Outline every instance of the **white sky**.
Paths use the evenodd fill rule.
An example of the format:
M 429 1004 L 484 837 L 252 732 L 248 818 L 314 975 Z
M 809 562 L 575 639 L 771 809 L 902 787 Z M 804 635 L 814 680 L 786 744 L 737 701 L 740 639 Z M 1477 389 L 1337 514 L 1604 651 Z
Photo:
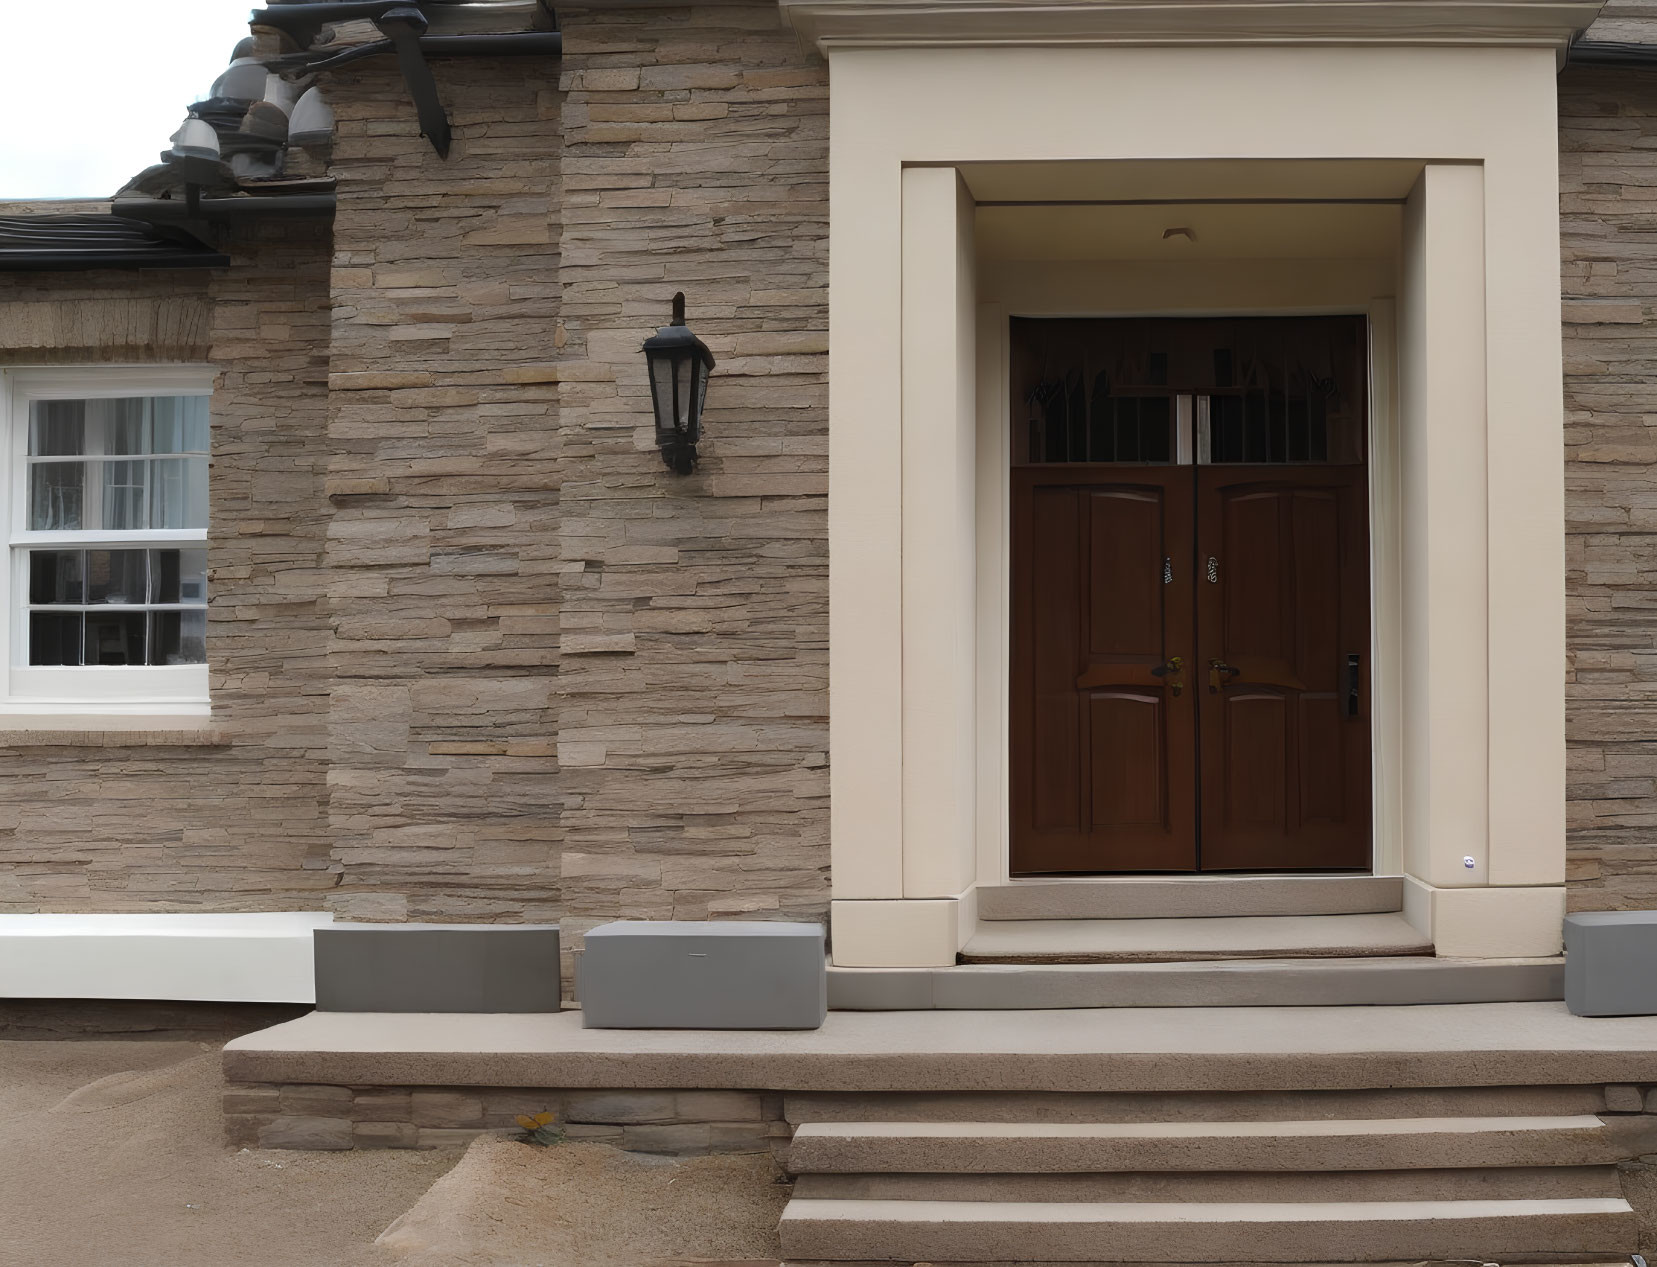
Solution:
M 142 169 L 155 163 L 191 103 L 202 99 L 247 30 L 253 0 L 0 0 L 0 200 L 70 197 L 108 197 Z

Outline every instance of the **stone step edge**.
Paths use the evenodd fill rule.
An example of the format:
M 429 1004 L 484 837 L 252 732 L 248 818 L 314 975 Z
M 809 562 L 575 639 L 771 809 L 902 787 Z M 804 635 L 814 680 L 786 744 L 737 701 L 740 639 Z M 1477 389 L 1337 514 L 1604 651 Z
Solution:
M 1196 1201 L 1270 1201 L 1288 1197 L 1300 1201 L 1609 1198 L 1624 1196 L 1616 1163 L 1576 1166 L 1526 1166 L 1398 1171 L 1285 1171 L 1263 1172 L 1213 1171 L 1132 1171 L 1081 1173 L 952 1172 L 915 1173 L 814 1171 L 794 1175 L 793 1196 L 799 1199 L 1066 1202 L 1129 1202 L 1176 1205 Z
M 785 1260 L 859 1262 L 878 1252 L 895 1261 L 960 1264 L 999 1259 L 1089 1261 L 1098 1250 L 1109 1250 L 1115 1267 L 1128 1263 L 1213 1264 L 1282 1261 L 1317 1264 L 1333 1251 L 1350 1261 L 1388 1262 L 1407 1256 L 1418 1262 L 1518 1254 L 1534 1262 L 1547 1256 L 1625 1255 L 1636 1249 L 1637 1221 L 1631 1206 L 1622 1198 L 1567 1198 L 1547 1200 L 1477 1200 L 1358 1202 L 1190 1202 L 1174 1208 L 1152 1203 L 1078 1203 L 791 1200 L 782 1213 L 778 1231 Z
M 1020 1260 L 1001 1259 L 951 1263 L 948 1267 L 1169 1267 L 1167 1263 L 1090 1261 Z M 1383 1260 L 1298 1262 L 1294 1263 L 1256 1260 L 1205 1265 L 1207 1267 L 1421 1267 L 1421 1259 L 1394 1259 Z M 692 1267 L 895 1267 L 891 1260 L 837 1260 L 790 1258 L 779 1261 L 768 1259 L 746 1264 L 696 1264 Z M 1514 1267 L 1630 1267 L 1630 1257 L 1574 1256 L 1569 1259 L 1551 1257 L 1545 1260 L 1529 1259 Z M 678 1267 L 672 1263 L 663 1267 Z
M 1387 1171 L 1602 1164 L 1614 1161 L 1631 1148 L 1597 1116 L 1475 1118 L 1471 1117 L 1287 1121 L 1095 1123 L 869 1122 L 819 1122 L 798 1126 L 789 1146 L 787 1167 L 793 1173 L 984 1173 L 994 1171 L 1024 1174 L 1223 1171 L 1254 1174 L 1293 1170 Z
M 865 968 L 830 965 L 827 974 L 832 1011 L 1021 1010 L 1052 1008 L 1405 1005 L 1553 1001 L 1563 998 L 1564 956 L 1527 959 L 1471 960 L 1414 955 L 1341 958 L 1282 958 L 1113 963 L 965 963 L 931 968 Z
M 1417 1222 L 1432 1220 L 1548 1215 L 1632 1215 L 1632 1208 L 1624 1198 L 1561 1198 L 1540 1199 L 1355 1202 L 1184 1202 L 1177 1219 L 1169 1219 L 1167 1203 L 977 1202 L 791 1199 L 781 1215 L 782 1223 L 816 1220 L 845 1222 L 1018 1223 L 1207 1223 L 1284 1222 L 1310 1223 Z
M 879 1139 L 927 1138 L 940 1139 L 992 1138 L 1000 1140 L 1079 1139 L 1198 1139 L 1232 1137 L 1253 1139 L 1342 1137 L 1347 1135 L 1392 1137 L 1414 1134 L 1506 1134 L 1604 1130 L 1605 1124 L 1596 1114 L 1519 1116 L 1447 1116 L 1424 1118 L 1322 1119 L 1255 1120 L 1228 1122 L 1064 1122 L 1042 1123 L 954 1121 L 853 1121 L 804 1123 L 797 1127 L 794 1138 Z

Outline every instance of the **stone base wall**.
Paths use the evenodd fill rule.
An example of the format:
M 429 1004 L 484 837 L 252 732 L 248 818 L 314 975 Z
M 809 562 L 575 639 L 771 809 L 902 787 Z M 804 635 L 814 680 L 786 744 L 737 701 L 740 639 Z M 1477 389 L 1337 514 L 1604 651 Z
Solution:
M 482 1087 L 408 1087 L 275 1084 L 230 1084 L 223 1095 L 227 1142 L 233 1146 L 299 1150 L 426 1149 L 464 1146 L 481 1134 L 520 1135 L 517 1117 L 550 1112 L 566 1140 L 608 1143 L 627 1151 L 680 1156 L 773 1151 L 786 1145 L 793 1129 L 784 1121 L 782 1093 L 718 1090 L 572 1090 Z

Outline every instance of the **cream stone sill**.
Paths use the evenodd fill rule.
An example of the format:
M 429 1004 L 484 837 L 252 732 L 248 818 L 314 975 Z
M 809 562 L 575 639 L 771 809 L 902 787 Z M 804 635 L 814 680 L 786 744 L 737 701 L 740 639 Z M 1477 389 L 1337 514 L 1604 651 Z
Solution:
M 165 747 L 220 747 L 230 745 L 229 731 L 224 727 L 212 724 L 206 715 L 176 714 L 155 714 L 41 715 L 0 713 L 0 749 L 56 747 L 91 748 Z
M 1146 45 L 1304 44 L 1521 45 L 1562 48 L 1597 16 L 1602 0 L 1309 0 L 1043 0 L 780 0 L 781 12 L 803 41 L 826 53 L 836 47 L 926 45 L 1006 45 L 1101 44 Z

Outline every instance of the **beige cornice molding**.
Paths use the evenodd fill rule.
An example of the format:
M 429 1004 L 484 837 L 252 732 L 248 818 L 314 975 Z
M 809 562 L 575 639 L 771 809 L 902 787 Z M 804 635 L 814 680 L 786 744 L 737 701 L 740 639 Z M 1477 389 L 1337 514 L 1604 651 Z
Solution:
M 805 41 L 826 53 L 844 47 L 991 45 L 1348 45 L 1352 44 L 1564 46 L 1598 15 L 1604 0 L 1154 0 L 778 0 L 785 19 Z

